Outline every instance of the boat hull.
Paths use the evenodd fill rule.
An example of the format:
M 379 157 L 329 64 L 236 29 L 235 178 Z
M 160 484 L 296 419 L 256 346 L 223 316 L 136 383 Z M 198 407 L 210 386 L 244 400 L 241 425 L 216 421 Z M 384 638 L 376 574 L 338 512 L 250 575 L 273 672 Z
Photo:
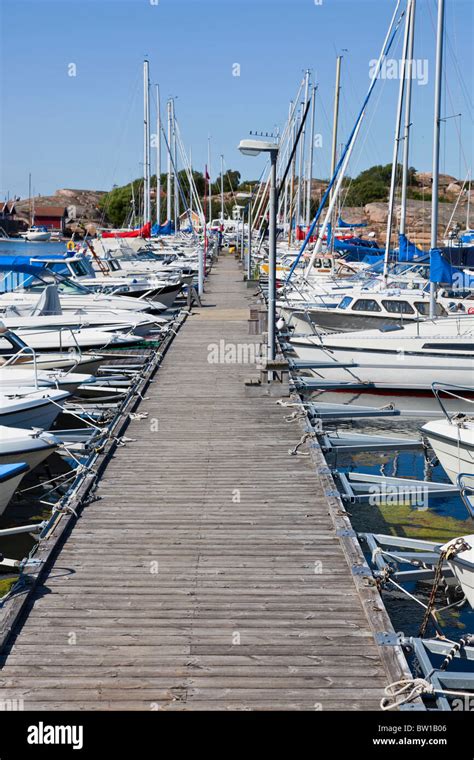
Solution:
M 300 359 L 324 363 L 334 361 L 334 368 L 325 368 L 321 370 L 310 370 L 314 377 L 336 383 L 358 382 L 373 387 L 392 389 L 411 389 L 430 390 L 434 379 L 438 382 L 464 386 L 470 389 L 474 388 L 474 376 L 472 363 L 458 357 L 439 354 L 429 356 L 401 351 L 384 354 L 365 348 L 358 350 L 354 348 L 323 349 L 312 343 L 307 343 L 293 339 L 291 344 Z M 342 367 L 338 364 L 352 364 L 352 367 Z
M 25 462 L 22 467 L 19 462 L 18 467 L 13 467 L 11 473 L 0 478 L 0 515 L 3 514 L 7 507 L 25 474 L 28 472 L 28 467 Z
M 422 429 L 437 458 L 451 481 L 455 484 L 459 474 L 464 473 L 474 477 L 474 431 L 470 431 L 469 436 L 463 436 L 462 431 L 457 429 L 457 426 L 444 421 L 426 424 Z

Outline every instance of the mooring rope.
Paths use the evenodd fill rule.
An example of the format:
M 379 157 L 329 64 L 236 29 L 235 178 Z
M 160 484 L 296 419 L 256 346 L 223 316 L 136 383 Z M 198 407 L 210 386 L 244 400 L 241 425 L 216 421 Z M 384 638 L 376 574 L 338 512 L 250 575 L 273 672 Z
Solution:
M 450 544 L 445 550 L 441 551 L 439 559 L 435 569 L 435 576 L 433 582 L 427 607 L 418 634 L 421 639 L 424 636 L 430 619 L 435 613 L 434 607 L 436 598 L 436 594 L 442 578 L 442 573 L 443 563 L 463 551 L 470 548 L 463 538 L 459 538 Z

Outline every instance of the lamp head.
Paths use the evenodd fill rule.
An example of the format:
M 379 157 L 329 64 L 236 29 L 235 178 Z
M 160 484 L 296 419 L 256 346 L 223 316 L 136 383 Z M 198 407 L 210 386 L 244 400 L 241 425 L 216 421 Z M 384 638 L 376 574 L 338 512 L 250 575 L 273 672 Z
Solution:
M 238 148 L 243 155 L 255 156 L 262 152 L 267 152 L 276 154 L 278 151 L 278 145 L 271 142 L 260 140 L 250 139 L 240 140 Z

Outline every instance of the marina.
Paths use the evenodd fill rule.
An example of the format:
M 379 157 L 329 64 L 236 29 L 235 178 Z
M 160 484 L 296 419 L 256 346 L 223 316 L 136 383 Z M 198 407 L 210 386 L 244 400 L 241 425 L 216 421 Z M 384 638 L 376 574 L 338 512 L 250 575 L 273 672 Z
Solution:
M 175 63 L 168 39 L 154 56 L 138 52 L 133 34 L 130 53 L 114 60 L 131 12 L 129 0 L 114 11 L 97 2 L 97 29 L 121 40 L 115 47 L 104 37 L 110 68 L 88 87 L 94 116 L 86 161 L 72 123 L 78 151 L 62 169 L 38 155 L 26 157 L 28 192 L 7 193 L 0 207 L 0 711 L 25 713 L 36 744 L 44 742 L 43 722 L 51 718 L 51 743 L 62 743 L 52 729 L 66 716 L 113 714 L 152 721 L 155 712 L 283 713 L 374 714 L 378 723 L 356 737 L 370 751 L 386 731 L 402 725 L 404 747 L 420 726 L 444 725 L 471 712 L 474 701 L 474 259 L 470 78 L 455 35 L 466 40 L 465 0 L 385 0 L 377 5 L 362 0 L 366 21 L 345 3 L 346 22 L 335 21 L 333 8 L 309 9 L 298 1 L 298 35 L 310 13 L 320 14 L 325 65 L 288 71 L 291 57 L 264 81 L 232 64 L 233 96 L 207 61 L 190 59 L 191 45 Z M 75 174 L 80 188 L 102 159 L 103 190 L 51 189 Z M 193 68 L 223 94 L 218 106 L 182 76 Z M 151 12 L 177 23 L 176 9 L 136 8 L 148 44 Z M 105 123 L 95 88 L 125 112 Z M 190 40 L 202 21 L 188 2 L 181 20 Z M 249 40 L 264 22 L 258 2 Z M 9 157 L 7 178 L 25 184 Z M 271 18 L 272 34 L 282 34 L 282 19 Z M 359 732 L 347 722 L 347 740 Z M 455 754 L 453 730 L 445 742 Z M 76 89 L 86 103 L 81 77 Z

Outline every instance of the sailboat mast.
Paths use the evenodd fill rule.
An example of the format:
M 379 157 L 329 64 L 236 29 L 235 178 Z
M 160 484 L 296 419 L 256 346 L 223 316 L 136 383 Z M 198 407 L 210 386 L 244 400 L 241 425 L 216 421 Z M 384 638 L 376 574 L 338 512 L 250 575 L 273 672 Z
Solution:
M 337 158 L 337 146 L 338 128 L 339 114 L 341 69 L 342 56 L 337 56 L 336 63 L 336 72 L 334 98 L 333 113 L 332 145 L 331 148 L 331 163 L 330 176 L 334 176 Z M 334 223 L 333 228 L 330 241 L 330 251 L 333 252 L 334 248 Z M 330 203 L 332 201 L 334 190 L 332 187 L 329 196 Z M 331 258 L 331 267 L 333 268 L 334 262 Z M 334 216 L 331 220 L 334 222 Z
M 143 223 L 146 224 L 151 221 L 150 204 L 150 121 L 149 98 L 149 62 L 145 59 L 143 69 L 144 103 L 144 170 L 143 174 L 144 180 L 144 193 L 143 216 Z
M 337 56 L 336 63 L 336 70 L 335 91 L 334 96 L 333 119 L 332 141 L 331 156 L 331 163 L 330 176 L 332 177 L 335 171 L 337 154 L 337 144 L 338 126 L 339 112 L 340 90 L 341 64 L 342 56 Z M 330 199 L 332 199 L 333 191 L 333 187 L 330 193 Z
M 176 126 L 175 107 L 174 98 L 172 101 L 172 145 L 173 160 L 174 194 L 174 227 L 176 231 L 179 214 L 179 191 L 178 184 L 179 180 L 177 171 L 177 141 Z
M 207 171 L 209 176 L 208 185 L 208 191 L 209 213 L 209 226 L 211 226 L 212 216 L 212 206 L 211 197 L 212 193 L 211 182 L 211 139 L 208 135 L 208 160 Z
M 385 285 L 387 285 L 390 248 L 395 194 L 396 181 L 398 165 L 398 156 L 405 86 L 405 80 L 407 56 L 408 51 L 411 10 L 411 0 L 408 0 L 408 5 L 405 23 L 403 49 L 400 74 L 400 79 L 398 99 L 393 149 L 391 179 L 388 210 L 383 272 L 383 278 Z
M 408 178 L 409 152 L 409 143 L 411 123 L 411 107 L 413 64 L 414 40 L 416 0 L 412 0 L 411 4 L 408 10 L 409 22 L 408 57 L 406 63 L 406 95 L 403 140 L 403 157 L 402 162 L 403 166 L 402 175 L 400 218 L 399 233 L 405 235 L 406 233 L 406 220 L 407 200 Z
M 31 187 L 31 171 L 29 174 L 28 194 L 29 204 L 29 208 L 30 226 L 33 226 L 32 211 Z
M 171 100 L 168 100 L 167 105 L 167 150 L 168 148 L 167 155 L 167 222 L 171 222 L 172 212 L 171 204 L 172 202 L 171 191 L 172 181 L 171 150 L 172 119 L 171 108 Z
M 470 230 L 470 208 L 471 186 L 471 169 L 469 169 L 469 173 L 468 174 L 469 178 L 468 187 L 467 203 L 466 218 L 466 230 Z
M 302 216 L 301 211 L 301 207 L 303 198 L 304 168 L 305 138 L 306 127 L 304 122 L 300 139 L 299 153 L 298 182 L 296 208 L 296 225 L 300 225 Z M 300 117 L 303 121 L 304 112 L 308 99 L 310 70 L 308 68 L 305 73 L 305 86 L 304 103 L 301 104 Z
M 305 214 L 305 224 L 307 228 L 310 223 L 311 192 L 312 186 L 313 163 L 314 151 L 314 139 L 315 117 L 315 107 L 316 87 L 313 85 L 312 92 L 311 114 L 310 137 L 309 155 L 307 177 L 306 209 Z
M 434 110 L 433 133 L 432 185 L 432 198 L 431 233 L 430 250 L 436 249 L 438 240 L 438 210 L 439 166 L 440 132 L 441 84 L 442 76 L 443 56 L 444 12 L 444 0 L 438 0 L 437 29 L 436 54 L 435 95 Z M 430 318 L 435 317 L 436 301 L 436 284 L 430 281 Z
M 221 190 L 221 221 L 223 224 L 224 220 L 224 169 L 223 165 L 224 157 L 221 153 L 221 176 L 220 180 Z
M 156 85 L 157 120 L 156 155 L 156 163 L 157 167 L 156 172 L 156 222 L 158 226 L 160 225 L 161 211 L 161 124 L 160 101 L 160 94 L 159 85 Z
M 192 224 L 193 202 L 193 198 L 192 179 L 193 175 L 192 162 L 192 149 L 190 146 L 189 153 L 189 167 L 190 181 L 189 206 L 190 218 Z

